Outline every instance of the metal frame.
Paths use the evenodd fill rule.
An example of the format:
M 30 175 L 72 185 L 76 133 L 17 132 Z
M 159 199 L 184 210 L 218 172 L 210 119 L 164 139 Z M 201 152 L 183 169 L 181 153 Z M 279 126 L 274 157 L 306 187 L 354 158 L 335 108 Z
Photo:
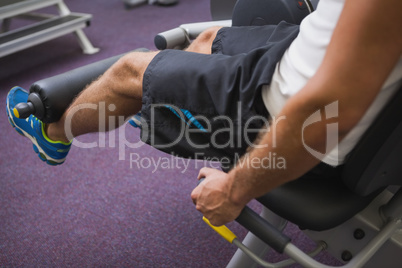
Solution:
M 257 260 L 263 258 L 270 249 L 270 247 L 256 236 L 250 232 L 248 232 L 242 243 L 235 243 L 239 248 L 233 256 L 227 266 L 229 268 L 243 267 L 254 268 L 261 264 Z M 284 230 L 288 222 L 288 221 L 280 217 L 265 207 L 263 207 L 260 216 L 268 221 L 281 232 Z M 253 253 L 254 257 L 249 257 L 249 253 L 245 254 L 246 250 Z M 241 244 L 244 246 L 239 246 Z

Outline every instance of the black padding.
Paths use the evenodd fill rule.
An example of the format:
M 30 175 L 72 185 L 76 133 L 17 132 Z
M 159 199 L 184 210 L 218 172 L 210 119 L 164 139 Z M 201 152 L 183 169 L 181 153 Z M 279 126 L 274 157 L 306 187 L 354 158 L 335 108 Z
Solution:
M 286 184 L 273 190 L 267 194 L 259 198 L 258 201 L 278 215 L 292 222 L 297 225 L 302 229 L 307 229 L 317 231 L 327 230 L 337 226 L 349 219 L 366 207 L 378 193 L 365 197 L 355 194 L 344 186 L 341 179 L 299 178 L 299 179 Z
M 227 20 L 232 18 L 233 9 L 235 5 L 237 0 L 211 0 L 210 3 L 210 12 L 213 20 Z
M 283 253 L 286 246 L 291 240 L 290 238 L 283 234 L 268 222 L 262 218 L 256 213 L 248 207 L 245 207 L 239 216 L 236 221 L 251 232 L 262 240 L 279 253 Z
M 120 55 L 87 65 L 70 71 L 65 73 L 38 81 L 31 85 L 30 89 L 30 93 L 37 93 L 40 97 L 45 108 L 45 112 L 42 118 L 38 118 L 47 123 L 58 121 L 64 112 L 68 107 L 76 96 L 91 82 L 102 74 L 114 63 L 122 56 Z
M 233 26 L 253 26 L 274 24 L 275 25 L 282 21 L 299 25 L 303 18 L 310 14 L 310 10 L 312 10 L 312 6 L 309 1 L 283 0 L 238 0 L 233 10 L 232 23 Z
M 389 185 L 402 185 L 402 164 L 401 166 L 402 144 L 402 87 L 401 87 L 367 131 L 348 157 L 342 175 L 343 182 L 352 190 L 361 195 L 367 195 L 381 187 Z
M 38 81 L 32 84 L 30 88 L 30 93 L 36 93 L 40 98 L 44 107 L 44 114 L 37 117 L 44 122 L 49 123 L 58 121 L 64 112 L 79 93 L 90 83 L 101 75 L 122 56 L 125 54 L 122 54 L 75 69 L 68 72 Z M 139 49 L 142 51 L 149 51 L 145 49 Z

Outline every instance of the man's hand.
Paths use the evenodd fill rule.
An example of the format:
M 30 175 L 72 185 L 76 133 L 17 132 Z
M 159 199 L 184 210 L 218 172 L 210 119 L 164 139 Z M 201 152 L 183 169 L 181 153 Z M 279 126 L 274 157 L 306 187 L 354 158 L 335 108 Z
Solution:
M 205 178 L 205 180 L 198 185 L 192 192 L 191 197 L 195 205 L 197 210 L 201 212 L 213 225 L 218 226 L 225 224 L 237 218 L 243 208 L 247 204 L 236 204 L 230 199 L 231 195 L 231 183 L 228 174 L 219 170 L 208 168 L 202 168 L 199 173 L 198 178 L 199 179 Z

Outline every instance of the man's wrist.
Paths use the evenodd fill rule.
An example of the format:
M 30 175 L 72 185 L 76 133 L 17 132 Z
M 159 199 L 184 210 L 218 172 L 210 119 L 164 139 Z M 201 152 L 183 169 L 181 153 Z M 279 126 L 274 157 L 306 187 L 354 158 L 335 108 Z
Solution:
M 239 206 L 244 206 L 254 198 L 248 193 L 248 188 L 241 184 L 243 180 L 239 177 L 240 175 L 236 168 L 235 168 L 228 173 L 229 193 L 229 199 L 234 205 Z

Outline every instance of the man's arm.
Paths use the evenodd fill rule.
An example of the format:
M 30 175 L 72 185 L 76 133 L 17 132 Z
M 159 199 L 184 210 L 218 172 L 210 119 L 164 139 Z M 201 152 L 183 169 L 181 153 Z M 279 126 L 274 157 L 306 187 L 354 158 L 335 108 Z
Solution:
M 207 178 L 192 192 L 192 198 L 198 210 L 215 225 L 220 225 L 235 219 L 246 204 L 254 198 L 262 195 L 274 188 L 299 177 L 319 163 L 317 159 L 307 152 L 303 145 L 302 136 L 303 122 L 316 111 L 322 109 L 328 104 L 338 101 L 338 136 L 340 140 L 357 124 L 375 98 L 386 79 L 399 59 L 402 52 L 402 0 L 346 0 L 346 2 L 323 61 L 317 72 L 300 92 L 290 98 L 278 116 L 286 116 L 285 123 L 280 123 L 276 126 L 275 135 L 276 147 L 253 148 L 241 166 L 237 166 L 227 174 L 217 170 L 205 168 L 200 171 L 199 177 Z M 303 141 L 317 151 L 325 151 L 326 141 L 326 126 L 329 122 L 322 121 L 311 125 L 303 132 Z M 267 169 L 255 167 L 251 162 L 255 158 L 263 159 L 270 153 L 283 157 L 286 162 L 286 169 Z M 272 145 L 274 136 L 272 132 L 267 132 L 258 143 Z

